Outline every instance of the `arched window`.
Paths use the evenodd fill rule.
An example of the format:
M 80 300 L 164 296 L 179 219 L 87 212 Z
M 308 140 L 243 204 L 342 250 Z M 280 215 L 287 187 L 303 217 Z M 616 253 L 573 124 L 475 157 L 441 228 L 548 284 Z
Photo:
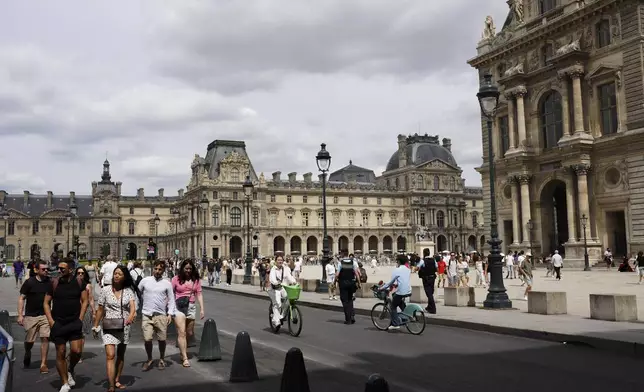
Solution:
M 400 185 L 399 180 L 397 177 L 395 180 L 395 185 L 396 189 L 399 189 Z
M 230 211 L 230 216 L 231 226 L 234 227 L 241 227 L 242 218 L 242 214 L 241 209 L 237 207 L 233 207 Z
M 434 182 L 433 187 L 435 191 L 441 190 L 440 189 L 440 180 L 438 176 L 434 176 Z
M 423 190 L 425 189 L 425 185 L 423 176 L 422 175 L 418 175 L 417 180 L 418 183 L 417 184 L 418 189 Z
M 543 99 L 540 106 L 540 113 L 542 133 L 543 147 L 546 149 L 556 147 L 558 141 L 563 135 L 563 125 L 562 114 L 561 95 L 555 91 L 551 91 Z
M 436 214 L 436 215 L 437 226 L 440 228 L 444 228 L 445 226 L 445 216 L 443 211 L 438 211 Z
M 472 221 L 472 225 L 473 227 L 477 227 L 478 224 L 477 219 L 478 221 L 478 217 L 476 213 L 474 213 L 471 215 Z

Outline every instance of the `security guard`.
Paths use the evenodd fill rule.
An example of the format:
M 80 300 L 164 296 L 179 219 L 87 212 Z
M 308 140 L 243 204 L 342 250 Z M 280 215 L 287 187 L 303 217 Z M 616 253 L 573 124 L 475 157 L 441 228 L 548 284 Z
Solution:
M 357 287 L 359 275 L 359 268 L 357 263 L 351 258 L 343 258 L 340 263 L 340 268 L 336 276 L 336 287 L 339 287 L 340 296 L 345 316 L 345 324 L 355 324 L 353 297 Z

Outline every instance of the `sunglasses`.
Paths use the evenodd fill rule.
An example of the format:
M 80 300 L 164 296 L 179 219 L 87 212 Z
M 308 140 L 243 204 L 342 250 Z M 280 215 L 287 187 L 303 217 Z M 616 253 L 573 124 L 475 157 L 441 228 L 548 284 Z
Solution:
M 38 269 L 41 271 L 46 271 L 49 269 L 47 267 L 43 267 Z
M 59 272 L 60 271 L 64 271 L 68 269 L 65 267 L 58 267 Z
M 85 276 L 84 275 L 86 274 L 83 272 L 78 272 L 77 275 Z

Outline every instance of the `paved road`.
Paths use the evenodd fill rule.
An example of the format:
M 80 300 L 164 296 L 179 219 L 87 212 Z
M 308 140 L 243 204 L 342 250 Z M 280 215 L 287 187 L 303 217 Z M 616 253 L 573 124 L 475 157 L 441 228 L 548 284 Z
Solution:
M 142 374 L 140 367 L 144 354 L 138 332 L 127 351 L 125 375 L 122 380 L 132 390 L 176 391 L 177 387 L 188 387 L 195 391 L 278 391 L 285 353 L 295 345 L 303 351 L 313 391 L 344 390 L 362 391 L 366 376 L 375 372 L 383 374 L 390 382 L 392 391 L 462 391 L 467 389 L 506 391 L 568 391 L 574 384 L 574 389 L 588 391 L 604 391 L 610 389 L 626 391 L 644 390 L 644 381 L 637 371 L 644 362 L 586 348 L 464 330 L 431 326 L 419 337 L 402 332 L 388 333 L 375 330 L 367 317 L 359 317 L 356 325 L 344 326 L 340 313 L 304 307 L 304 329 L 300 338 L 293 338 L 284 333 L 275 336 L 268 328 L 267 301 L 208 291 L 204 293 L 207 317 L 214 317 L 217 321 L 224 356 L 222 361 L 201 363 L 194 360 L 192 369 L 181 369 L 174 347 L 169 352 L 172 363 L 164 372 L 154 370 Z M 231 385 L 227 383 L 236 333 L 242 330 L 248 331 L 253 339 L 256 360 L 262 382 Z M 79 383 L 76 391 L 105 391 L 104 355 L 98 342 L 92 342 L 89 357 L 77 370 Z M 21 370 L 22 353 L 18 348 L 15 375 L 15 390 L 55 390 L 59 382 L 54 372 L 47 376 L 39 376 L 36 369 Z

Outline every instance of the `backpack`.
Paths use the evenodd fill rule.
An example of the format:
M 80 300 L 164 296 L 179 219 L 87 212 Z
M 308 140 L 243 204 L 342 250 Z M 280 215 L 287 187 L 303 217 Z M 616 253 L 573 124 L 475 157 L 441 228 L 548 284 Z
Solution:
M 137 289 L 140 283 L 143 278 L 139 273 L 134 270 L 133 270 L 137 275 L 137 279 L 135 280 L 134 285 Z
M 366 283 L 368 279 L 367 273 L 365 269 L 366 268 L 361 267 L 359 268 L 360 274 L 360 283 Z

